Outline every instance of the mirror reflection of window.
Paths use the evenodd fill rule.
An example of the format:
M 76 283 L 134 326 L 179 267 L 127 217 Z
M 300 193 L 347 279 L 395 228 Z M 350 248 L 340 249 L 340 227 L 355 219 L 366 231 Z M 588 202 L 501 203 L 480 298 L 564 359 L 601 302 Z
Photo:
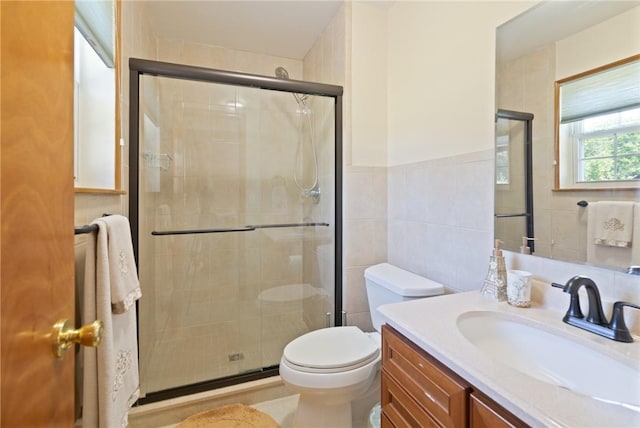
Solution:
M 94 189 L 114 189 L 116 185 L 115 180 L 116 100 L 114 57 L 114 26 L 113 1 L 93 1 L 83 0 L 76 2 L 74 41 L 75 86 L 74 99 L 75 187 Z
M 496 184 L 503 184 L 501 185 L 509 184 L 509 135 L 500 135 L 496 137 L 496 156 L 495 160 L 496 180 Z
M 559 181 L 560 188 L 586 188 L 603 187 L 610 188 L 637 187 L 640 182 L 640 60 L 635 57 L 556 82 L 556 87 L 558 123 Z

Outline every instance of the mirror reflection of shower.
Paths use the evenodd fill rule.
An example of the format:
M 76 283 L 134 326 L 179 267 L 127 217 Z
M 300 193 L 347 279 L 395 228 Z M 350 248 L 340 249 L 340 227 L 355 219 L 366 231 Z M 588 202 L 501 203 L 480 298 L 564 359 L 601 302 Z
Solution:
M 318 184 L 318 165 L 317 154 L 314 139 L 313 123 L 311 116 L 311 109 L 305 104 L 309 95 L 303 94 L 292 93 L 299 107 L 298 112 L 299 116 L 297 138 L 297 146 L 293 170 L 293 180 L 301 193 L 302 197 L 313 199 L 314 203 L 319 203 L 321 193 Z M 303 178 L 306 164 L 304 154 L 306 146 L 310 151 L 312 162 L 309 166 L 313 179 L 307 183 Z M 275 69 L 275 76 L 278 78 L 288 80 L 289 75 L 286 69 L 280 66 Z M 307 132 L 305 134 L 305 124 Z

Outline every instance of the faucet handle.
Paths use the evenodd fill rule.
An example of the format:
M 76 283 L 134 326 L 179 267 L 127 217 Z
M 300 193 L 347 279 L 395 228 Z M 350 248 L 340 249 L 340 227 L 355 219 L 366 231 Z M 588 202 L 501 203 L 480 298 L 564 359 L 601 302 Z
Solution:
M 635 308 L 640 310 L 640 306 L 629 302 L 619 301 L 614 303 L 612 315 L 611 320 L 608 327 L 614 332 L 614 340 L 624 342 L 633 342 L 633 339 L 626 325 L 624 320 L 623 309 L 626 306 Z
M 565 292 L 570 293 L 570 305 L 568 310 L 564 318 L 565 323 L 568 318 L 577 318 L 581 319 L 584 318 L 580 305 L 578 291 L 572 292 L 571 289 L 572 280 L 579 277 L 574 277 L 567 282 L 567 284 L 561 284 L 553 282 L 551 284 L 552 287 L 559 288 Z

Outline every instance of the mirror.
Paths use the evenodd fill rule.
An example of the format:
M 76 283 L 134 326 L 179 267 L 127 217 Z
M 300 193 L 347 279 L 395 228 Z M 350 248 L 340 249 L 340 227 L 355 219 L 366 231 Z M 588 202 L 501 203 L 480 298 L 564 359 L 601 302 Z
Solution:
M 108 193 L 117 192 L 120 187 L 120 128 L 118 94 L 119 90 L 119 60 L 118 55 L 119 1 L 111 1 L 77 0 L 75 4 L 74 57 L 74 181 L 76 192 L 83 193 Z
M 504 249 L 517 252 L 531 251 L 533 255 L 577 263 L 588 263 L 626 272 L 630 265 L 640 265 L 640 208 L 632 202 L 640 203 L 640 189 L 627 186 L 622 189 L 610 185 L 596 189 L 560 188 L 556 182 L 557 161 L 555 143 L 555 118 L 554 90 L 556 82 L 640 54 L 640 5 L 636 2 L 596 2 L 584 1 L 560 2 L 550 1 L 540 3 L 499 27 L 496 34 L 496 109 L 532 115 L 531 162 L 531 189 L 529 193 L 523 185 L 517 190 L 522 193 L 512 200 L 524 201 L 530 195 L 533 207 L 531 211 L 533 236 L 529 236 L 523 218 L 496 218 L 495 237 L 505 242 Z M 601 256 L 602 249 L 592 237 L 593 227 L 589 222 L 589 211 L 608 206 L 600 202 L 628 202 L 633 208 L 637 243 L 625 249 L 608 248 L 606 256 Z M 526 206 L 520 207 L 521 212 L 508 212 L 500 205 L 505 187 L 504 168 L 498 164 L 504 161 L 504 130 L 496 124 L 496 214 L 527 213 Z M 516 175 L 525 176 L 524 162 L 511 162 L 509 170 L 511 183 L 517 182 Z M 536 238 L 523 242 L 523 237 Z M 625 252 L 624 257 L 618 257 L 621 251 Z

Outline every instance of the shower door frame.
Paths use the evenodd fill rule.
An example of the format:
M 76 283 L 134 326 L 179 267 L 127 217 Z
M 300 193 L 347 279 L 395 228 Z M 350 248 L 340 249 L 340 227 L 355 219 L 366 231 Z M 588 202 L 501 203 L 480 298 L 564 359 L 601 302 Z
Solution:
M 343 325 L 342 292 L 342 237 L 343 233 L 342 222 L 342 104 L 343 90 L 341 86 L 295 80 L 286 80 L 268 76 L 237 72 L 134 58 L 129 58 L 130 77 L 129 100 L 129 217 L 135 259 L 138 263 L 139 204 L 140 136 L 140 77 L 145 75 L 211 83 L 223 84 L 334 98 L 334 135 L 335 153 L 334 166 L 335 170 L 334 253 L 334 326 Z M 196 384 L 181 386 L 162 391 L 153 392 L 138 400 L 139 404 L 149 403 L 277 375 L 280 371 L 276 368 L 267 368 L 255 373 L 237 375 L 224 378 L 205 381 Z
M 533 123 L 534 115 L 531 113 L 502 109 L 498 109 L 495 115 L 495 122 L 499 119 L 503 119 L 522 122 L 524 129 L 524 155 L 525 161 L 524 165 L 525 169 L 524 173 L 525 185 L 525 213 L 494 214 L 495 219 L 518 217 L 525 217 L 526 236 L 530 238 L 534 238 L 534 219 L 533 196 L 533 161 L 532 163 Z M 527 245 L 532 255 L 535 250 L 535 240 L 527 240 Z

